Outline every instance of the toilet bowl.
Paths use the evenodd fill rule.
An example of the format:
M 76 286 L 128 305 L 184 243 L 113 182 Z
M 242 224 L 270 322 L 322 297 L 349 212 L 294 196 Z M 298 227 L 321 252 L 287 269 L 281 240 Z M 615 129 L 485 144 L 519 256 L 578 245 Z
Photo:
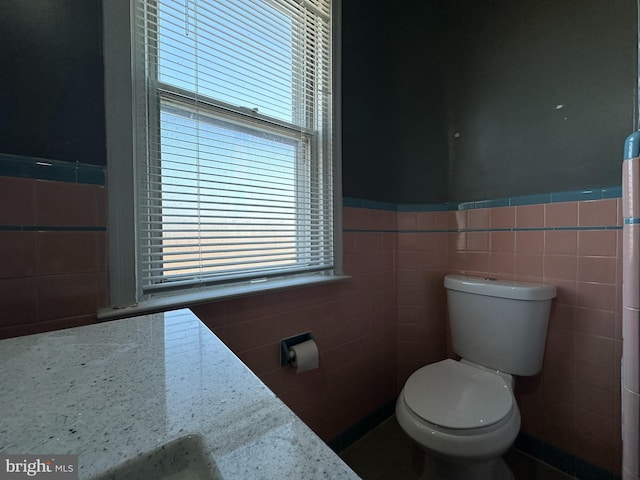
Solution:
M 478 366 L 448 359 L 420 368 L 408 379 L 398 399 L 396 407 L 396 418 L 403 430 L 430 455 L 439 458 L 437 462 L 429 457 L 423 472 L 423 479 L 437 479 L 510 478 L 507 474 L 496 477 L 495 470 L 505 468 L 501 465 L 496 465 L 496 461 L 514 442 L 520 428 L 520 413 L 512 391 L 512 378 L 508 375 L 487 371 Z M 492 473 L 487 476 L 480 475 L 485 469 Z M 450 470 L 455 470 L 458 475 L 452 475 Z
M 422 367 L 413 373 L 405 383 L 396 403 L 396 416 L 401 428 L 426 452 L 422 478 L 432 480 L 510 480 L 514 477 L 500 457 L 513 444 L 520 427 L 520 413 L 513 393 L 514 379 L 513 375 L 531 375 L 537 373 L 541 367 L 551 302 L 556 293 L 555 287 L 548 285 L 499 281 L 463 276 L 449 275 L 444 279 L 447 291 L 453 350 L 463 358 L 459 361 L 448 359 Z

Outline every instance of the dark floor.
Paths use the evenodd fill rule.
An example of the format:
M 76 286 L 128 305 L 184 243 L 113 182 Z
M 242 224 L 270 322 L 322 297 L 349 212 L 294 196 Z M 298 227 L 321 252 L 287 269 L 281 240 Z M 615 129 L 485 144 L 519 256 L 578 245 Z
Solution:
M 343 451 L 339 456 L 364 480 L 418 480 L 422 463 L 421 454 L 419 450 L 401 429 L 393 416 L 361 439 Z M 510 450 L 503 457 L 514 474 L 515 480 L 572 480 L 572 477 L 540 462 L 535 459 L 516 450 Z

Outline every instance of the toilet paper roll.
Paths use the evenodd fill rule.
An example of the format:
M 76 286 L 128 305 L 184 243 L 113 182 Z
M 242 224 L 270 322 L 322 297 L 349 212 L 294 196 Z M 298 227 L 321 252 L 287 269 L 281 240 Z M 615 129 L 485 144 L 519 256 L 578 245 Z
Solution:
M 296 373 L 300 373 L 306 371 L 318 368 L 318 350 L 317 345 L 314 340 L 307 340 L 291 347 L 290 346 L 289 353 L 292 358 L 292 364 L 296 369 Z

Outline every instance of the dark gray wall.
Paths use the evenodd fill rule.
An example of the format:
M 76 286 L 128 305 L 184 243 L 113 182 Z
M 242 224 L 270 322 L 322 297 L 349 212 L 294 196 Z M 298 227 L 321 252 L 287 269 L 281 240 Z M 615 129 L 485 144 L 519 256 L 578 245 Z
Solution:
M 0 153 L 4 153 L 100 165 L 104 165 L 106 161 L 105 147 L 101 16 L 102 0 L 1 0 L 0 5 L 0 123 Z
M 623 139 L 631 132 L 636 65 L 636 8 L 634 0 L 415 0 L 394 4 L 381 0 L 343 0 L 343 192 L 345 196 L 399 203 L 461 201 L 620 184 L 620 165 Z M 101 0 L 0 0 L 0 152 L 105 165 L 101 9 Z
M 636 66 L 636 6 L 634 0 L 481 0 L 457 0 L 452 14 L 456 19 L 456 27 L 451 33 L 452 46 L 455 50 L 450 79 L 450 146 L 449 200 L 460 201 L 559 191 L 620 184 L 623 141 L 632 130 Z
M 343 78 L 343 192 L 344 196 L 392 202 L 446 201 L 447 157 L 445 95 L 445 67 L 447 59 L 446 33 L 449 21 L 441 0 L 424 0 L 394 4 L 380 0 L 342 0 Z

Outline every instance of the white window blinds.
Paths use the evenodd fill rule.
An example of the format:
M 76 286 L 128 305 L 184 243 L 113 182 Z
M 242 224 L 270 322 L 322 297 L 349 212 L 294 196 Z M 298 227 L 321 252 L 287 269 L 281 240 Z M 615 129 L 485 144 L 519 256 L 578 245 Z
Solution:
M 134 37 L 136 65 L 142 65 L 136 87 L 137 201 L 137 233 L 139 274 L 143 295 L 195 286 L 265 281 L 271 278 L 314 272 L 330 272 L 333 267 L 333 206 L 330 0 L 136 0 Z

